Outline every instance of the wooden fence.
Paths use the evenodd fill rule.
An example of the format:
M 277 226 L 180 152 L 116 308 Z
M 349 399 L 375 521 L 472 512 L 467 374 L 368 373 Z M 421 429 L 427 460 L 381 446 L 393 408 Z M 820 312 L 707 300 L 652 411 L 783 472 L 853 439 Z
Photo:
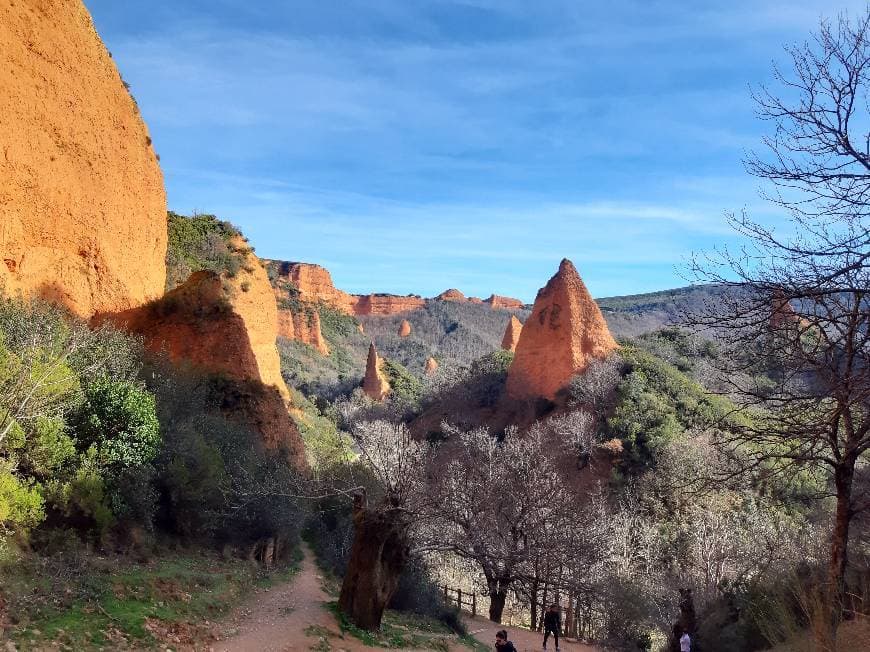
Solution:
M 460 589 L 454 589 L 444 585 L 442 588 L 445 601 L 449 604 L 455 604 L 461 610 L 469 611 L 473 616 L 477 616 L 477 597 L 475 593 L 464 592 Z

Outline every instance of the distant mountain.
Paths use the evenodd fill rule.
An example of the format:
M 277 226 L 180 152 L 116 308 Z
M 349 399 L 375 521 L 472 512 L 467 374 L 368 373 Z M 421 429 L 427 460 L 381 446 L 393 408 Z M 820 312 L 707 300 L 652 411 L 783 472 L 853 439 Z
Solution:
M 708 285 L 677 288 L 650 293 L 596 299 L 614 336 L 618 339 L 633 338 L 668 326 L 679 325 L 685 312 L 698 309 L 724 291 L 720 286 Z

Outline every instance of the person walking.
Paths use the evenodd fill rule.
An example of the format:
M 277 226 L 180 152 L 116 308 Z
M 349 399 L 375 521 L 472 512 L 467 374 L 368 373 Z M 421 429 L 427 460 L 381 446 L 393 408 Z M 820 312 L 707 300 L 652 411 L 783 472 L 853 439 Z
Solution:
M 501 630 L 496 633 L 496 638 L 495 645 L 497 652 L 517 652 L 516 648 L 513 643 L 508 640 L 508 635 L 506 630 Z
M 691 652 L 691 638 L 688 631 L 684 630 L 679 640 L 680 646 L 680 652 Z
M 547 642 L 551 634 L 554 636 L 556 652 L 559 652 L 559 636 L 561 628 L 561 616 L 558 605 L 554 604 L 549 607 L 544 616 L 544 634 L 543 649 L 547 650 Z

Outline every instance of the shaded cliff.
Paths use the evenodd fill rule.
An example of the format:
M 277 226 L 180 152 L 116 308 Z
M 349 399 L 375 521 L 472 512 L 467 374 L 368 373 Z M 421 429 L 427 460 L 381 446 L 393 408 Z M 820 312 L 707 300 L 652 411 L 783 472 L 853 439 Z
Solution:
M 81 316 L 120 311 L 146 303 L 162 294 L 165 280 L 166 228 L 166 204 L 162 175 L 144 123 L 113 62 L 95 30 L 90 15 L 80 0 L 0 0 L 0 134 L 2 138 L 0 173 L 0 282 L 10 291 L 39 296 L 66 306 Z
M 147 306 L 112 315 L 111 320 L 144 337 L 147 348 L 155 352 L 164 352 L 175 364 L 188 364 L 201 371 L 235 381 L 226 401 L 230 416 L 242 417 L 259 431 L 268 448 L 285 448 L 297 466 L 304 466 L 304 448 L 298 430 L 288 412 L 289 393 L 282 377 L 276 343 L 278 328 L 278 313 L 273 292 L 265 270 L 258 259 L 241 239 L 235 239 L 232 246 L 244 259 L 243 266 L 233 274 L 203 270 L 192 274 L 188 281 Z

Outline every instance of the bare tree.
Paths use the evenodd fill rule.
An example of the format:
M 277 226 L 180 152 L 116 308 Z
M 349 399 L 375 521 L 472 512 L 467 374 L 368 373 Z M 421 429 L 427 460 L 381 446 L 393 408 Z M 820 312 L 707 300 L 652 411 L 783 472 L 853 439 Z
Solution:
M 565 508 L 567 489 L 553 462 L 553 455 L 559 453 L 558 448 L 551 447 L 539 429 L 521 436 L 514 430 L 509 431 L 501 442 L 482 428 L 466 432 L 444 425 L 450 441 L 442 447 L 436 471 L 431 477 L 432 514 L 437 535 L 429 547 L 453 553 L 478 564 L 486 580 L 490 601 L 489 618 L 500 623 L 509 590 L 516 580 L 524 576 L 532 553 L 544 550 L 552 534 L 568 527 Z
M 361 450 L 361 457 L 373 473 L 383 494 L 375 503 L 370 505 L 365 490 L 358 490 L 354 498 L 353 514 L 354 534 L 347 571 L 344 577 L 339 600 L 339 608 L 359 627 L 370 630 L 379 629 L 384 610 L 395 591 L 410 552 L 410 530 L 414 520 L 414 511 L 424 502 L 421 497 L 425 467 L 426 447 L 412 438 L 406 426 L 385 421 L 357 423 L 353 433 L 354 439 Z
M 727 251 L 692 264 L 697 280 L 721 284 L 728 290 L 709 306 L 689 316 L 690 323 L 715 329 L 730 349 L 730 363 L 722 365 L 722 381 L 744 414 L 731 418 L 719 442 L 747 462 L 741 470 L 788 477 L 799 469 L 816 477 L 837 501 L 831 537 L 827 587 L 828 621 L 818 645 L 821 650 L 834 650 L 843 595 L 850 525 L 856 513 L 867 507 L 866 497 L 853 493 L 856 471 L 866 465 L 870 441 L 870 222 L 867 206 L 870 189 L 870 135 L 867 131 L 869 118 L 870 11 L 855 23 L 843 16 L 833 23 L 823 22 L 812 43 L 789 49 L 794 74 L 775 73 L 784 90 L 778 94 L 763 87 L 756 95 L 761 117 L 775 123 L 775 133 L 766 139 L 767 154 L 754 154 L 747 160 L 748 171 L 772 183 L 774 190 L 765 196 L 790 213 L 795 235 L 783 237 L 744 214 L 728 216 L 731 224 L 749 243 L 739 252 Z

